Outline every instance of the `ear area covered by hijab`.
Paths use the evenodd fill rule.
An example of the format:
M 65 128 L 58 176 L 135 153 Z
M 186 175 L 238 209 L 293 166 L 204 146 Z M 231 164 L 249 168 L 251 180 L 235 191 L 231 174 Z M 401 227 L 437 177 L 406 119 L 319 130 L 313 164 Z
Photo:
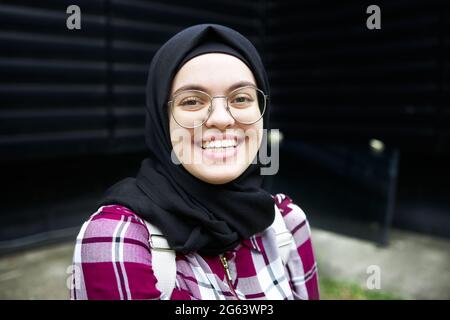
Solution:
M 216 24 L 199 24 L 187 28 L 176 34 L 160 47 L 151 60 L 146 89 L 146 109 L 145 142 L 150 152 L 148 158 L 144 159 L 136 177 L 128 177 L 111 186 L 104 194 L 98 205 L 121 204 L 131 209 L 142 218 L 151 222 L 163 232 L 172 248 L 178 252 L 187 253 L 194 251 L 206 255 L 217 255 L 234 248 L 242 241 L 267 228 L 274 221 L 274 201 L 270 193 L 262 188 L 264 176 L 260 174 L 260 162 L 253 163 L 236 179 L 228 183 L 216 185 L 204 182 L 193 176 L 181 165 L 174 164 L 171 159 L 171 146 L 167 105 L 173 79 L 176 73 L 186 61 L 200 54 L 215 52 L 222 52 L 236 56 L 249 66 L 255 77 L 258 87 L 268 95 L 269 91 L 268 77 L 259 54 L 251 42 L 240 33 L 230 28 Z M 263 120 L 265 129 L 269 129 L 269 113 L 266 109 Z

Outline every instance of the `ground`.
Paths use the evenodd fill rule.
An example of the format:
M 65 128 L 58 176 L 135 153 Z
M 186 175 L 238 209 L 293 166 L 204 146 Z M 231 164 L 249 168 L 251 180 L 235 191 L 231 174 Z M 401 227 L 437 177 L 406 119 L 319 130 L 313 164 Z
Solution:
M 321 299 L 450 299 L 450 241 L 399 231 L 393 231 L 390 246 L 383 248 L 378 247 L 372 243 L 346 237 L 318 229 L 313 229 L 313 242 L 318 262 Z M 0 299 L 69 299 L 69 292 L 67 288 L 73 251 L 74 241 L 44 246 L 0 257 Z M 378 265 L 381 271 L 381 288 L 369 290 L 366 285 L 368 275 L 367 270 L 368 265 Z

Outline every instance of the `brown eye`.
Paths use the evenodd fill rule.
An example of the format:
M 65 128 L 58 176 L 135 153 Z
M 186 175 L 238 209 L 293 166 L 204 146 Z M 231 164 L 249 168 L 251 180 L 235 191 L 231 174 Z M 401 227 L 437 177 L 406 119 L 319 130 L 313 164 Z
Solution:
M 245 97 L 238 97 L 232 102 L 241 103 L 247 102 L 248 99 Z
M 251 105 L 253 103 L 254 99 L 246 95 L 240 95 L 242 96 L 237 96 L 232 98 L 230 102 L 231 106 L 238 107 L 238 106 L 243 107 Z
M 192 98 L 190 99 L 186 99 L 179 104 L 183 106 L 189 105 L 192 106 L 196 104 L 198 101 L 196 99 L 192 99 Z

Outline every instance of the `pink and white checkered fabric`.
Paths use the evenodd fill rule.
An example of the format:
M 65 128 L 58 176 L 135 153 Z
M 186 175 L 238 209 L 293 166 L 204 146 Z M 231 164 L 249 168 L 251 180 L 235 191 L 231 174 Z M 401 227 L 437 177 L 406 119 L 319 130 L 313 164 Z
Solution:
M 236 248 L 225 253 L 233 281 L 228 281 L 219 256 L 203 256 L 194 252 L 187 254 L 177 254 L 176 259 L 177 274 L 175 287 L 170 298 L 174 300 L 274 299 L 319 299 L 317 268 L 311 241 L 309 224 L 303 211 L 287 196 L 281 193 L 274 196 L 275 202 L 281 213 L 288 229 L 293 235 L 296 246 L 292 248 L 286 263 L 282 261 L 278 253 L 274 230 L 270 227 L 262 232 L 242 241 Z M 118 205 L 108 205 L 100 208 L 83 224 L 76 241 L 73 259 L 72 288 L 70 292 L 70 299 L 169 299 L 157 289 L 157 280 L 152 269 L 152 257 L 150 249 L 149 234 L 144 222 L 134 213 L 126 207 Z

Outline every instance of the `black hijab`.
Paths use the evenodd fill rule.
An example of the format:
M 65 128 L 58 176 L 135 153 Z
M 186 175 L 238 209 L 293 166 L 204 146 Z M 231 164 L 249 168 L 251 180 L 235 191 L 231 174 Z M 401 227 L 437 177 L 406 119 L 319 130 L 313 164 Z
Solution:
M 271 195 L 262 188 L 263 178 L 260 174 L 261 160 L 252 163 L 237 179 L 225 184 L 215 185 L 204 182 L 193 176 L 181 165 L 174 164 L 171 160 L 172 145 L 170 138 L 167 103 L 173 78 L 183 63 L 197 55 L 210 52 L 221 52 L 236 56 L 249 66 L 253 73 L 260 89 L 269 95 L 269 86 L 266 72 L 258 52 L 249 40 L 235 30 L 216 24 L 200 24 L 186 28 L 169 39 L 155 54 L 150 65 L 146 90 L 146 123 L 145 140 L 151 155 L 143 160 L 136 178 L 129 177 L 116 183 L 107 190 L 97 205 L 120 204 L 131 209 L 142 218 L 147 220 L 159 227 L 174 250 L 184 253 L 195 251 L 205 255 L 217 255 L 234 248 L 241 240 L 246 239 L 268 227 L 274 221 L 274 201 Z M 268 128 L 268 108 L 264 115 L 264 128 Z M 262 143 L 267 143 L 267 136 L 264 134 Z

